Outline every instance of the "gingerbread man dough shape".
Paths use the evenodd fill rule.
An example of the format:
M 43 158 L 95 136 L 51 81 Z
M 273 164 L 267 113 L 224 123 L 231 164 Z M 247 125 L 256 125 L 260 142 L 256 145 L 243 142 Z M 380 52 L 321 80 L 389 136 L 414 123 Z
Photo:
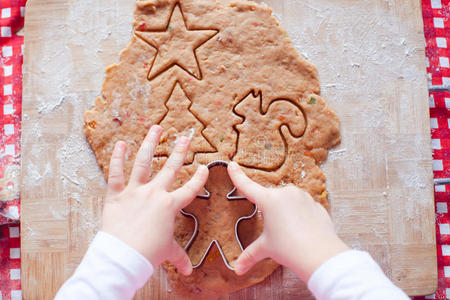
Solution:
M 208 255 L 215 244 L 225 264 L 229 269 L 233 270 L 233 263 L 244 249 L 239 237 L 238 230 L 239 223 L 244 220 L 252 218 L 257 213 L 257 206 L 248 201 L 238 201 L 247 199 L 243 196 L 235 195 L 236 189 L 233 185 L 227 173 L 227 167 L 228 163 L 224 161 L 215 161 L 208 164 L 210 174 L 204 189 L 206 193 L 197 196 L 193 203 L 180 212 L 185 216 L 193 218 L 195 223 L 194 233 L 185 247 L 190 257 L 194 268 L 199 267 Z

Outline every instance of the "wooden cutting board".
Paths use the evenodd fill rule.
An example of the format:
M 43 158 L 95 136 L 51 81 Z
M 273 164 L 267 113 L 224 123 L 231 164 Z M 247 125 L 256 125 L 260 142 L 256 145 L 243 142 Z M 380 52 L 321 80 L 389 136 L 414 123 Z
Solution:
M 423 30 L 420 1 L 404 0 L 267 0 L 299 51 L 318 67 L 324 97 L 341 119 L 342 144 L 331 152 L 328 160 L 323 166 L 328 179 L 327 184 L 330 195 L 330 211 L 340 236 L 351 246 L 369 251 L 392 280 L 411 295 L 430 294 L 435 290 L 437 283 L 435 229 L 428 102 Z M 27 3 L 25 33 L 22 151 L 22 284 L 24 299 L 50 299 L 79 263 L 98 227 L 105 182 L 91 150 L 83 135 L 83 112 L 92 106 L 94 99 L 100 92 L 106 66 L 118 62 L 120 52 L 130 40 L 133 0 L 34 0 Z M 229 299 L 297 299 L 309 296 L 303 284 L 287 268 L 281 268 L 263 283 L 231 295 Z M 158 269 L 147 286 L 138 293 L 138 299 L 177 299 L 165 279 L 165 271 Z

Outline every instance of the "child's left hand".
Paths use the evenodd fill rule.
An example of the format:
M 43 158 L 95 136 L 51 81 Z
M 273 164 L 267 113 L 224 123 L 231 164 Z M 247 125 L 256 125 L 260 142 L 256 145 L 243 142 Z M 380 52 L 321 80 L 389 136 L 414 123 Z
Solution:
M 116 144 L 111 158 L 108 181 L 108 188 L 104 205 L 101 230 L 115 236 L 144 255 L 155 267 L 167 260 L 176 266 L 179 272 L 188 276 L 192 271 L 192 266 L 189 258 L 184 250 L 173 238 L 175 218 L 179 211 L 190 203 L 196 196 L 205 183 L 208 177 L 208 169 L 204 166 L 199 166 L 193 177 L 182 187 L 172 192 L 169 191 L 184 162 L 190 141 L 187 137 L 180 137 L 173 152 L 168 159 L 161 171 L 151 179 L 151 164 L 154 152 L 160 138 L 162 130 L 160 126 L 154 125 L 150 130 L 138 151 L 128 185 L 125 187 L 123 169 L 127 144 L 121 141 Z

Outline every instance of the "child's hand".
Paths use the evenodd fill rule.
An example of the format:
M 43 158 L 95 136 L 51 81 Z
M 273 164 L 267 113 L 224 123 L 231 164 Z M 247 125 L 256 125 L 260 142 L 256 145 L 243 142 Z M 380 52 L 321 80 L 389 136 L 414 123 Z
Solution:
M 208 178 L 208 169 L 204 166 L 200 166 L 190 181 L 180 188 L 172 192 L 168 192 L 176 178 L 177 174 L 183 165 L 190 141 L 187 137 L 180 137 L 173 152 L 168 159 L 161 171 L 151 180 L 151 164 L 154 152 L 160 138 L 162 130 L 160 126 L 152 126 L 138 151 L 128 185 L 125 187 L 123 169 L 126 150 L 126 145 L 123 141 L 116 144 L 111 158 L 108 181 L 108 188 L 103 210 L 102 226 L 101 230 L 114 235 L 141 253 L 156 267 L 164 261 L 168 260 L 175 265 L 180 273 L 188 276 L 192 271 L 192 266 L 189 258 L 183 248 L 173 238 L 175 215 L 193 200 Z
M 235 272 L 240 275 L 248 271 L 254 264 L 263 259 L 269 257 L 293 270 L 299 278 L 306 282 L 315 270 L 325 261 L 339 253 L 350 249 L 339 238 L 336 234 L 331 220 L 327 212 L 319 203 L 315 202 L 308 193 L 292 185 L 276 189 L 265 188 L 248 178 L 235 162 L 231 162 L 228 167 L 229 174 L 235 186 L 248 200 L 256 204 L 263 214 L 264 220 L 264 229 L 262 235 L 245 249 L 238 259 L 235 266 Z

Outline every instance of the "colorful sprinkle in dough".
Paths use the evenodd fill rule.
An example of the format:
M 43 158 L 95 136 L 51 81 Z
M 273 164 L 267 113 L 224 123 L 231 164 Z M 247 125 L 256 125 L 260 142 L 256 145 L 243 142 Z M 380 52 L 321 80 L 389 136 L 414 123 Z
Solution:
M 138 148 L 151 125 L 160 123 L 165 132 L 152 165 L 155 173 L 162 167 L 178 136 L 187 135 L 192 138 L 192 148 L 173 188 L 177 188 L 187 181 L 200 163 L 205 165 L 214 160 L 236 160 L 252 179 L 266 186 L 296 185 L 309 191 L 316 201 L 327 207 L 327 195 L 324 175 L 318 165 L 326 159 L 328 149 L 340 143 L 338 118 L 319 95 L 320 89 L 316 68 L 299 54 L 266 5 L 244 0 L 225 1 L 205 0 L 138 0 L 135 13 L 134 31 L 129 44 L 120 55 L 120 62 L 107 68 L 101 97 L 96 99 L 94 107 L 85 113 L 85 132 L 106 177 L 110 157 L 115 141 L 122 140 L 128 143 L 129 151 L 125 169 L 128 178 Z M 226 267 L 217 251 L 211 251 L 203 265 L 187 278 L 179 274 L 171 264 L 164 264 L 172 287 L 178 293 L 201 299 L 212 299 L 260 282 L 272 273 L 279 265 L 268 259 L 258 264 L 246 275 L 238 277 Z M 245 247 L 259 235 L 263 227 L 261 214 L 243 223 L 239 229 L 242 243 Z M 193 221 L 181 215 L 176 219 L 175 239 L 183 246 L 188 242 L 193 230 Z M 236 208 L 230 206 L 228 211 L 216 211 L 220 206 L 212 206 L 210 213 L 226 224 L 236 216 Z M 235 229 L 222 225 L 221 234 L 226 236 Z M 198 255 L 189 251 L 191 257 Z M 216 225 L 209 230 L 218 230 Z

